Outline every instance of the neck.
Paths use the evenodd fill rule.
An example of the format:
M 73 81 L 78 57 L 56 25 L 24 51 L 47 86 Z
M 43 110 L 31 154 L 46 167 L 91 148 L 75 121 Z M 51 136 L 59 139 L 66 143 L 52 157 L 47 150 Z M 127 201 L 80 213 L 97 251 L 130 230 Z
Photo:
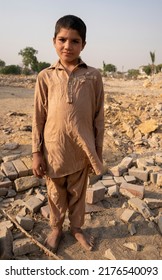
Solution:
M 67 63 L 60 61 L 60 62 L 67 72 L 68 74 L 72 72 L 77 65 L 79 64 L 80 60 L 79 58 L 77 61 L 71 63 Z

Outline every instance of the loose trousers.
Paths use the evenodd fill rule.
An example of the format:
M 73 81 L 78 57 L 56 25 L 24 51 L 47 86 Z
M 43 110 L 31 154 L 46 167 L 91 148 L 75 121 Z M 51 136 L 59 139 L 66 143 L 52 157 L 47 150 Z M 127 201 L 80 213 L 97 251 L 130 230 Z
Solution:
M 72 228 L 74 227 L 81 228 L 84 223 L 85 207 L 85 199 L 87 186 L 88 174 L 89 166 L 75 173 L 59 178 L 51 178 L 47 177 L 46 181 L 48 197 L 48 201 L 50 210 L 50 224 L 52 228 L 59 227 L 61 230 L 65 217 L 66 212 L 68 208 L 68 215 L 70 223 L 70 227 Z

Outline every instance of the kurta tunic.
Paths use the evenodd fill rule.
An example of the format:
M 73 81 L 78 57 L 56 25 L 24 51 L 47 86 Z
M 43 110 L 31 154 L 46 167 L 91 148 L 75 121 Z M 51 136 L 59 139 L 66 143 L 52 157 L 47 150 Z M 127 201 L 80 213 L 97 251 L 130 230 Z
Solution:
M 57 63 L 45 69 L 38 74 L 35 90 L 33 123 L 32 136 L 32 153 L 42 151 L 46 161 L 47 167 L 46 174 L 52 178 L 59 178 L 76 172 L 84 168 L 89 162 L 97 175 L 103 173 L 103 166 L 96 152 L 96 147 L 102 147 L 103 143 L 104 127 L 104 96 L 102 78 L 98 70 L 85 64 L 82 60 L 69 75 L 59 61 Z

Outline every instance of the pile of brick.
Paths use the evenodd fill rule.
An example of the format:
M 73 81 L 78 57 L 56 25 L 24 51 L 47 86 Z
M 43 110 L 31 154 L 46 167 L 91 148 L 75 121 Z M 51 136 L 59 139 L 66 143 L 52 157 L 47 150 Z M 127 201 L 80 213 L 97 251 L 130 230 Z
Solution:
M 93 205 L 99 211 L 98 203 L 105 199 L 105 197 L 110 197 L 122 195 L 127 198 L 127 203 L 120 218 L 123 222 L 128 224 L 128 229 L 131 235 L 135 234 L 136 230 L 133 224 L 133 217 L 136 212 L 140 213 L 145 219 L 158 225 L 159 230 L 162 235 L 162 215 L 159 210 L 158 215 L 154 216 L 153 209 L 162 207 L 162 200 L 148 197 L 145 194 L 145 185 L 154 184 L 157 188 L 157 192 L 162 186 L 162 153 L 160 152 L 148 158 L 139 158 L 135 159 L 131 157 L 125 157 L 120 163 L 109 170 L 95 183 L 91 184 L 91 179 L 87 188 L 86 199 L 86 213 L 94 211 Z M 42 215 L 45 219 L 49 219 L 49 209 L 47 201 L 47 193 L 44 180 L 37 178 L 32 175 L 32 161 L 30 157 L 16 158 L 12 156 L 2 158 L 0 177 L 0 205 L 1 209 L 12 209 L 16 214 L 15 218 L 19 225 L 24 229 L 32 232 L 35 222 L 34 215 L 38 213 Z M 5 219 L 1 213 L 0 218 L 4 220 L 0 222 L 0 255 L 2 259 L 19 258 L 20 256 L 34 252 L 37 248 L 28 238 L 13 234 L 12 231 L 14 227 L 13 223 Z M 105 258 L 115 259 L 114 254 L 109 248 L 105 253 Z M 140 248 L 139 244 L 132 244 L 125 244 L 124 246 L 137 250 Z M 19 194 L 23 194 L 20 199 Z

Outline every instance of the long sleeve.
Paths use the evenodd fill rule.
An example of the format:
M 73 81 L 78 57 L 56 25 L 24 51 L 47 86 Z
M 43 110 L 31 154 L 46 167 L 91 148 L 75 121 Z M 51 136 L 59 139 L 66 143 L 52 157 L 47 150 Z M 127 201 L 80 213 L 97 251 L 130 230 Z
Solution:
M 104 94 L 102 78 L 99 72 L 98 75 L 96 83 L 96 112 L 94 122 L 95 141 L 96 148 L 97 147 L 103 148 L 104 129 Z
M 38 75 L 35 88 L 34 105 L 34 110 L 32 126 L 32 153 L 39 152 L 37 151 L 41 151 L 43 141 L 44 127 L 46 120 L 47 115 L 48 99 L 47 100 L 48 89 L 46 84 L 42 76 L 42 72 Z

